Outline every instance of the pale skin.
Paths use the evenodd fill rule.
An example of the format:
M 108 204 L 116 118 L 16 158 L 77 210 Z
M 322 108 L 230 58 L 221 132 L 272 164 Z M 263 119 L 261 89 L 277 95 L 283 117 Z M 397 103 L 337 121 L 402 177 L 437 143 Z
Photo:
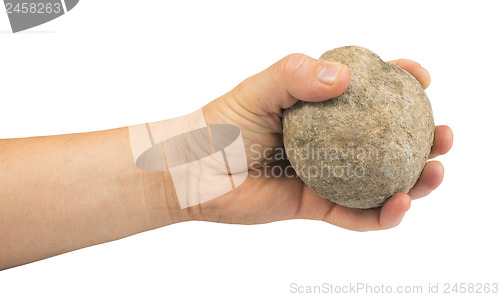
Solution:
M 416 185 L 407 193 L 399 193 L 389 198 L 381 208 L 365 210 L 349 209 L 320 198 L 298 178 L 281 177 L 277 178 L 255 177 L 250 171 L 249 178 L 237 189 L 223 196 L 203 204 L 182 210 L 171 209 L 156 214 L 153 221 L 147 194 L 162 191 L 168 200 L 174 195 L 168 174 L 144 172 L 136 168 L 132 157 L 127 127 L 111 130 L 88 133 L 20 139 L 0 140 L 0 270 L 13 267 L 81 248 L 118 239 L 155 228 L 190 220 L 199 220 L 241 224 L 257 224 L 290 219 L 304 219 L 321 220 L 340 227 L 358 231 L 389 229 L 398 225 L 414 199 L 424 197 L 437 188 L 443 179 L 444 170 L 440 161 L 429 161 Z M 291 106 L 299 100 L 320 101 L 338 96 L 346 90 L 351 79 L 348 66 L 314 59 L 302 54 L 294 54 L 286 57 L 262 72 L 247 79 L 228 93 L 206 105 L 203 109 L 207 123 L 230 123 L 241 129 L 249 159 L 255 160 L 255 156 L 249 148 L 253 144 L 259 144 L 263 149 L 282 147 L 282 129 L 280 117 L 283 109 Z M 449 126 L 436 126 L 434 143 L 429 159 L 447 153 L 452 147 L 453 135 Z M 416 62 L 400 59 L 391 62 L 408 71 L 426 88 L 430 83 L 429 73 Z M 321 72 L 327 66 L 339 66 L 331 73 Z

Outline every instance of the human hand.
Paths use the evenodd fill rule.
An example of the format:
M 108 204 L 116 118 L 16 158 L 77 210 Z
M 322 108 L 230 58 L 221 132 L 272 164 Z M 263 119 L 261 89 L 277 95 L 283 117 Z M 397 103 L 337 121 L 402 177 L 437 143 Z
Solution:
M 330 62 L 314 59 L 302 54 L 291 54 L 262 72 L 247 79 L 231 91 L 205 106 L 203 110 L 207 124 L 221 123 L 232 124 L 241 129 L 249 162 L 249 172 L 247 180 L 236 189 L 218 198 L 191 208 L 192 219 L 228 223 L 253 224 L 292 219 L 306 219 L 321 220 L 348 229 L 360 231 L 388 229 L 398 225 L 411 204 L 411 200 L 424 197 L 437 188 L 443 179 L 444 170 L 440 161 L 428 161 L 417 183 L 408 193 L 399 193 L 389 198 L 381 208 L 363 210 L 347 208 L 329 201 L 319 196 L 302 182 L 299 177 L 289 174 L 272 177 L 257 172 L 268 165 L 290 168 L 286 163 L 273 156 L 283 147 L 281 115 L 283 110 L 293 105 L 299 100 L 314 102 L 322 101 L 339 96 L 346 90 L 350 82 L 350 71 L 347 66 Z M 451 149 L 453 138 L 452 130 L 447 126 L 436 126 L 435 131 L 435 139 L 429 158 L 431 159 L 446 153 Z M 390 62 L 409 72 L 426 88 L 430 85 L 430 74 L 417 63 L 410 60 L 401 59 Z

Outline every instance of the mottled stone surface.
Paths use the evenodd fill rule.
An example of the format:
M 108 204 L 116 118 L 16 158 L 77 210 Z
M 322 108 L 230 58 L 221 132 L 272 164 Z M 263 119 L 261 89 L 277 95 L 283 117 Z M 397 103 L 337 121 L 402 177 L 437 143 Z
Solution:
M 416 182 L 422 171 L 431 149 L 434 135 L 434 122 L 430 103 L 424 90 L 417 80 L 407 72 L 396 66 L 382 61 L 376 54 L 364 48 L 351 46 L 338 48 L 323 54 L 320 59 L 340 62 L 349 66 L 351 71 L 351 82 L 347 91 L 342 95 L 324 102 L 314 103 L 299 102 L 285 111 L 283 116 L 284 142 L 287 154 L 292 165 L 302 180 L 319 195 L 341 205 L 354 208 L 369 208 L 380 207 L 387 198 L 399 192 L 408 192 Z

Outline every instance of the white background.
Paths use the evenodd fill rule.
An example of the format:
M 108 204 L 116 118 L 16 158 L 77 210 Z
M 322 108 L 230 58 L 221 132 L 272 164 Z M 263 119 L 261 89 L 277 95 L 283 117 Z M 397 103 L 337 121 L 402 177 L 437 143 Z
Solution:
M 387 231 L 364 233 L 348 231 L 320 222 L 300 220 L 253 226 L 228 225 L 200 222 L 182 223 L 0 272 L 0 296 L 300 296 L 290 293 L 290 283 L 319 286 L 324 282 L 342 285 L 360 282 L 390 285 L 425 285 L 438 282 L 500 282 L 498 237 L 500 197 L 496 188 L 499 176 L 498 127 L 500 48 L 498 40 L 500 25 L 497 1 L 475 1 L 234 1 L 83 0 L 68 14 L 24 33 L 11 34 L 6 13 L 0 15 L 0 139 L 100 130 L 165 119 L 193 111 L 228 91 L 245 78 L 262 70 L 289 53 L 302 52 L 317 58 L 325 51 L 344 45 L 361 45 L 378 53 L 383 59 L 410 58 L 418 61 L 431 72 L 433 81 L 428 91 L 433 107 L 436 124 L 449 124 L 455 132 L 455 144 L 449 155 L 439 158 L 445 166 L 445 178 L 441 187 L 425 198 L 415 202 L 399 227 Z

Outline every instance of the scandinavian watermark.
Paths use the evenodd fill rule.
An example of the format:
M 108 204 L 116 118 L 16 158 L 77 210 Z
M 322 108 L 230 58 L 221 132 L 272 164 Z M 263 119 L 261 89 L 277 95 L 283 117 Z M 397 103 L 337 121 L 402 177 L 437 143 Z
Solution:
M 250 160 L 250 175 L 254 177 L 261 177 L 272 178 L 283 177 L 292 178 L 298 175 L 307 180 L 317 178 L 363 178 L 367 171 L 360 161 L 375 160 L 379 159 L 379 153 L 377 149 L 372 147 L 344 147 L 340 148 L 334 147 L 325 147 L 317 148 L 308 144 L 304 147 L 299 149 L 285 149 L 284 147 L 264 148 L 260 145 L 254 144 L 250 146 L 251 155 Z M 290 164 L 284 166 L 278 162 L 288 160 L 288 158 L 292 158 L 296 160 L 313 160 L 315 165 L 301 166 L 296 165 L 294 169 Z

